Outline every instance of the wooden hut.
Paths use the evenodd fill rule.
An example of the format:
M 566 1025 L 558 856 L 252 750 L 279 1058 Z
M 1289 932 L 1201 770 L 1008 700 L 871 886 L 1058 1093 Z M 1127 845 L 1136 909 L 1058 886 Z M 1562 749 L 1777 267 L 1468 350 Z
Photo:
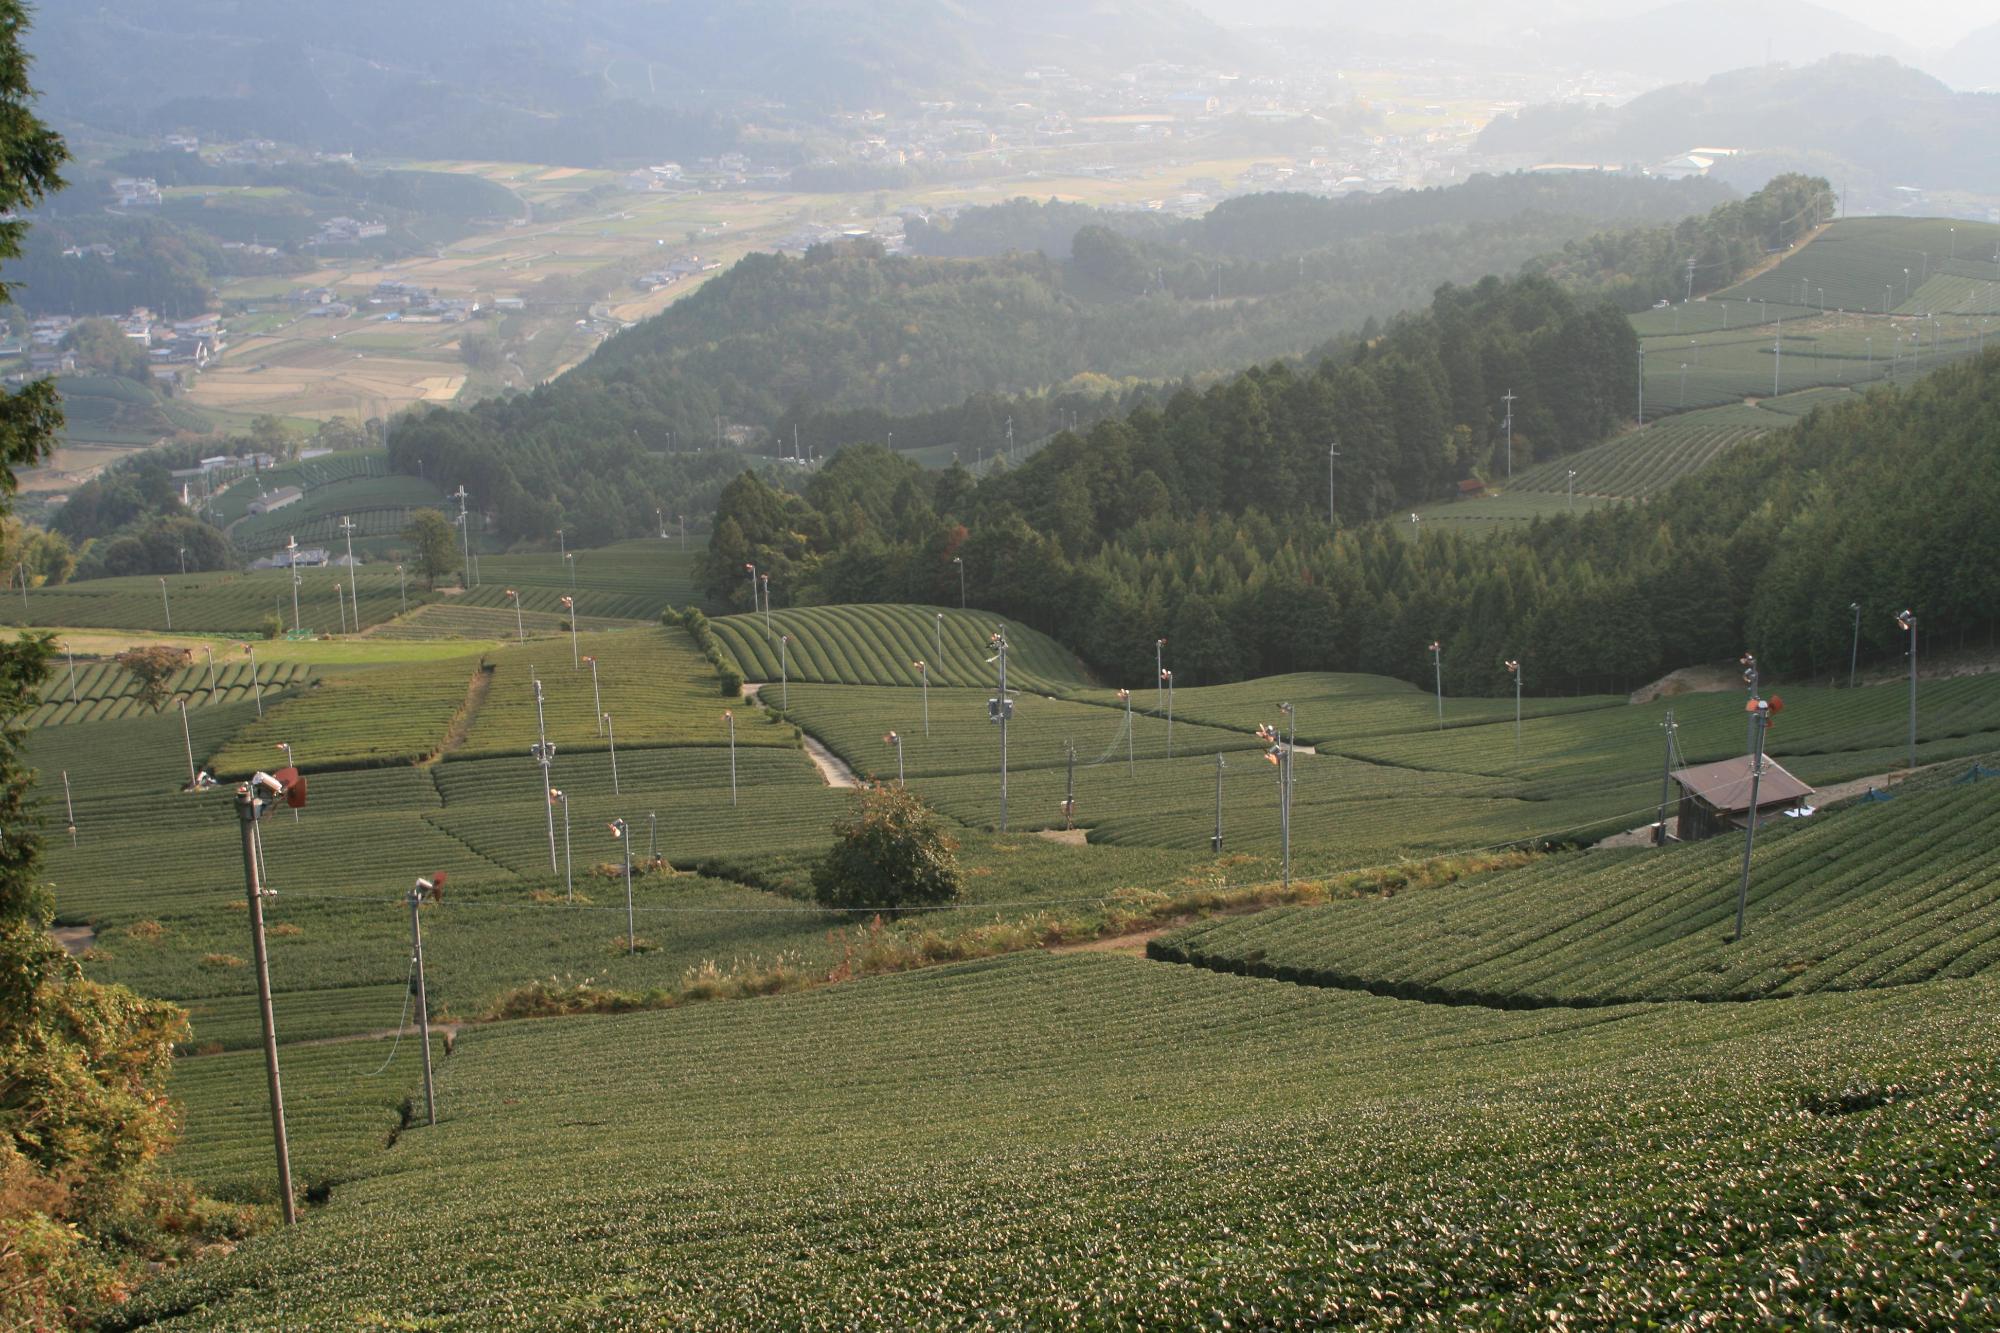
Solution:
M 1678 841 L 1691 842 L 1746 828 L 1749 821 L 1752 783 L 1751 759 L 1748 755 L 1672 772 L 1672 778 L 1681 788 L 1677 826 Z M 1759 824 L 1784 812 L 1806 806 L 1814 790 L 1767 756 L 1756 796 L 1756 817 Z

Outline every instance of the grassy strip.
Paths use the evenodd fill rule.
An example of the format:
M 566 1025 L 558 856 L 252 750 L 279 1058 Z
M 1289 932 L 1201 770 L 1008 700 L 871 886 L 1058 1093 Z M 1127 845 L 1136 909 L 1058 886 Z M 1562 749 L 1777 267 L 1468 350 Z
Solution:
M 677 987 L 630 991 L 538 980 L 499 995 L 473 1021 L 627 1013 L 719 999 L 742 999 L 812 989 L 860 977 L 876 976 L 1036 949 L 1110 939 L 1217 916 L 1252 912 L 1272 907 L 1391 897 L 1403 892 L 1448 885 L 1468 876 L 1519 868 L 1537 859 L 1536 853 L 1511 851 L 1431 858 L 1316 880 L 1167 891 L 1127 888 L 1107 895 L 1095 910 L 1046 909 L 1015 918 L 999 918 L 956 929 L 938 928 L 928 919 L 889 921 L 878 914 L 864 925 L 833 933 L 842 955 L 830 969 L 816 973 L 792 954 L 722 968 L 710 961 L 687 969 Z

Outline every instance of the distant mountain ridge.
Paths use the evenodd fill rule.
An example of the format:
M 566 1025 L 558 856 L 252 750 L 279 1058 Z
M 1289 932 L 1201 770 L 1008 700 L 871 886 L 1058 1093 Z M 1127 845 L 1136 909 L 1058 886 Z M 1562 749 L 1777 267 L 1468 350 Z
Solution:
M 708 152 L 734 141 L 733 118 L 781 105 L 806 114 L 957 98 L 1021 80 L 1031 65 L 1109 74 L 1148 61 L 1228 66 L 1235 40 L 1178 0 L 620 0 L 568 3 L 563 0 L 345 0 L 336 16 L 318 7 L 254 0 L 189 0 L 167 8 L 144 0 L 82 0 L 42 8 L 28 37 L 46 109 L 57 119 L 135 135 L 182 129 L 215 137 L 271 137 L 316 147 L 437 156 L 497 157 L 592 165 L 611 159 Z
M 1732 165 L 1730 178 L 1740 186 L 1762 158 L 1767 164 L 1804 165 L 1837 181 L 1859 185 L 1904 184 L 2000 192 L 2000 99 L 1956 92 L 1932 76 L 1885 58 L 1834 57 L 1803 68 L 1762 67 L 1732 71 L 1704 81 L 1661 88 L 1618 108 L 1594 110 L 1566 105 L 1534 107 L 1491 123 L 1478 141 L 1481 152 L 1501 161 L 1526 157 L 1644 165 L 1702 145 L 1740 148 L 1751 158 Z

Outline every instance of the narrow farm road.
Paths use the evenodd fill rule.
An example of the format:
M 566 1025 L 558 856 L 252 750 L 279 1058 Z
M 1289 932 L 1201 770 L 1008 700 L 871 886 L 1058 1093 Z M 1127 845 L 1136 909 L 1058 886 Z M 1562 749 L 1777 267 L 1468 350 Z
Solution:
M 864 785 L 854 771 L 842 760 L 815 737 L 801 728 L 802 743 L 805 753 L 819 771 L 823 779 L 829 787 L 855 789 Z M 742 687 L 743 698 L 748 702 L 759 702 L 763 683 L 747 682 Z

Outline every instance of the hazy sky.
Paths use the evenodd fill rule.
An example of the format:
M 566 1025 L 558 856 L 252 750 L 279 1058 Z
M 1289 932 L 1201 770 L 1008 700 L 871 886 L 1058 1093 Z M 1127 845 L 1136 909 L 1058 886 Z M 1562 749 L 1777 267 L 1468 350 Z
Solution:
M 1892 33 L 1917 46 L 1933 47 L 1954 42 L 1974 30 L 2000 21 L 2000 8 L 1991 0 L 1902 0 L 1896 5 L 1883 5 L 1877 0 L 1819 0 L 1829 7 L 1869 25 Z

